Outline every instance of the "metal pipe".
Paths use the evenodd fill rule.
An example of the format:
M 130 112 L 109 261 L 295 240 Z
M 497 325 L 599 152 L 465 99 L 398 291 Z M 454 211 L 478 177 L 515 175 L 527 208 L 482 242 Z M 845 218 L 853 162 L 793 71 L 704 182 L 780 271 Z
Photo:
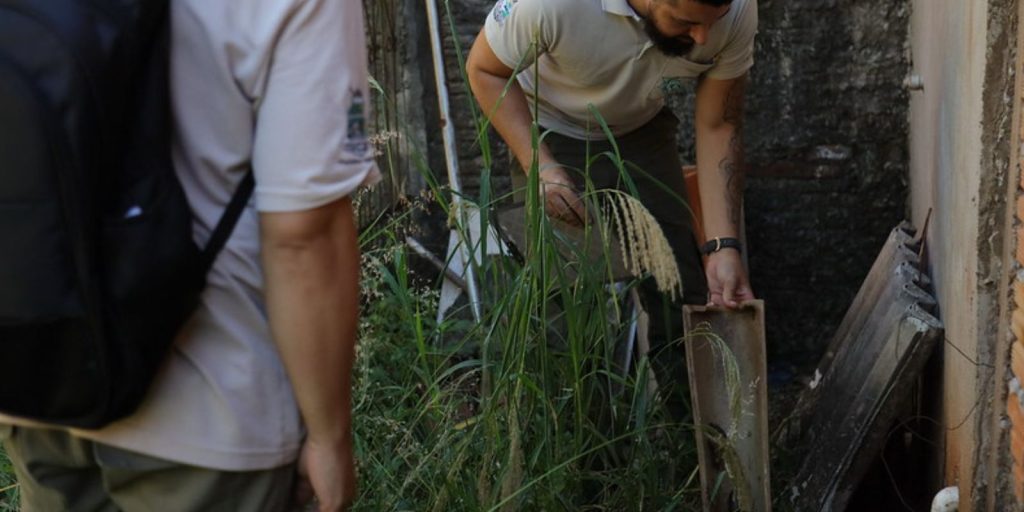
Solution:
M 474 317 L 478 321 L 482 318 L 478 287 L 475 276 L 474 262 L 470 252 L 473 242 L 467 234 L 466 218 L 462 208 L 461 199 L 462 190 L 460 180 L 454 127 L 451 121 L 449 99 L 440 33 L 440 25 L 439 16 L 435 0 L 425 0 L 430 34 L 436 86 L 439 105 L 439 112 L 449 183 L 453 192 L 452 207 L 457 209 L 459 226 L 458 232 L 461 243 L 460 255 L 465 263 L 465 277 L 470 304 Z
M 445 275 L 445 277 L 451 281 L 457 286 L 463 290 L 468 291 L 468 286 L 465 280 L 454 271 L 439 258 L 427 249 L 418 241 L 411 236 L 406 238 L 406 244 L 416 253 L 425 259 L 429 262 Z

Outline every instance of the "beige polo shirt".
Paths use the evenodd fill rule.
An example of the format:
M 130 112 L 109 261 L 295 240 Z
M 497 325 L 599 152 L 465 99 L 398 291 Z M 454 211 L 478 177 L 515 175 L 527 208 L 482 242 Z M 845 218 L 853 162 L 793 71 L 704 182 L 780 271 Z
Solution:
M 485 22 L 485 35 L 496 56 L 508 67 L 519 70 L 518 79 L 531 104 L 536 100 L 541 125 L 564 135 L 580 139 L 600 139 L 605 137 L 589 107 L 593 104 L 615 135 L 622 135 L 638 128 L 654 117 L 664 105 L 663 80 L 673 78 L 695 78 L 701 76 L 723 80 L 742 76 L 753 65 L 753 45 L 758 22 L 756 0 L 733 0 L 730 11 L 711 27 L 706 45 L 696 45 L 685 57 L 669 57 L 657 50 L 644 32 L 642 21 L 625 0 L 499 0 Z
M 172 0 L 171 102 L 175 119 L 174 163 L 196 217 L 195 240 L 204 244 L 250 164 L 257 180 L 254 197 L 214 265 L 198 311 L 180 335 L 165 367 L 138 413 L 99 431 L 74 431 L 81 436 L 129 450 L 184 463 L 223 470 L 251 470 L 275 467 L 294 461 L 304 434 L 292 389 L 268 329 L 258 233 L 258 212 L 307 210 L 335 200 L 378 178 L 366 134 L 368 110 L 367 59 L 361 1 L 343 0 Z

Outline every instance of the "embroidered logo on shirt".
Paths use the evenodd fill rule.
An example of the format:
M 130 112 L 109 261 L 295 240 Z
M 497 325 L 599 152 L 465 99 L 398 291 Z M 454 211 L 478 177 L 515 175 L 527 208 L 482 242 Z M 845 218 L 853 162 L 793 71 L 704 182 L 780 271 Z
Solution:
M 509 15 L 513 7 L 517 0 L 500 0 L 495 6 L 493 10 L 493 16 L 495 21 L 500 25 L 502 25 Z
M 347 111 L 347 139 L 344 145 L 344 151 L 358 155 L 362 155 L 367 153 L 369 148 L 366 126 L 366 106 L 364 97 L 362 91 L 357 89 L 353 91 L 351 96 L 350 105 Z

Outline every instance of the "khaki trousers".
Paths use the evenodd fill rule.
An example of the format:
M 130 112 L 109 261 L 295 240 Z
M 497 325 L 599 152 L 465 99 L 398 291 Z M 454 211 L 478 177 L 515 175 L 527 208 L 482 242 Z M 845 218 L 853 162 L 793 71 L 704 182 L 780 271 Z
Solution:
M 61 430 L 16 427 L 0 424 L 0 440 L 14 467 L 19 486 L 22 510 L 27 512 L 86 511 L 175 511 L 282 511 L 288 508 L 295 472 L 294 464 L 268 470 L 241 472 L 220 471 L 185 465 L 136 453 L 75 437 Z

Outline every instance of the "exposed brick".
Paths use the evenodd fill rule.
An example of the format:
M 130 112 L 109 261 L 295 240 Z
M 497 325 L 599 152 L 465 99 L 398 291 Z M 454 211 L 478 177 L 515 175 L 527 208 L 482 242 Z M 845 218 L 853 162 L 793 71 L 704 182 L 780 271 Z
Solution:
M 1017 309 L 1024 309 L 1024 281 L 1015 280 L 1013 286 L 1013 291 L 1014 301 Z
M 1022 410 L 1018 401 L 1014 395 L 1009 395 L 1007 402 L 1007 413 L 1011 421 L 1012 427 L 1015 430 L 1024 430 L 1024 412 Z
M 1018 262 L 1024 265 L 1024 243 L 1020 243 L 1024 240 L 1024 226 L 1019 226 L 1016 230 L 1016 236 L 1017 240 L 1016 249 L 1016 258 Z
M 1007 411 L 1011 421 L 1010 446 L 1014 480 L 1013 487 L 1019 503 L 1024 504 L 1024 414 L 1015 395 L 1009 395 L 1007 402 Z
M 1011 316 L 1011 329 L 1016 339 L 1024 342 L 1024 307 L 1023 307 L 1014 311 L 1014 312 Z
M 1011 430 L 1010 437 L 1011 454 L 1012 458 L 1012 464 L 1021 468 L 1024 469 L 1024 427 L 1018 425 Z
M 1024 343 L 1021 341 L 1017 341 L 1012 344 L 1011 363 L 1014 374 L 1024 382 Z

